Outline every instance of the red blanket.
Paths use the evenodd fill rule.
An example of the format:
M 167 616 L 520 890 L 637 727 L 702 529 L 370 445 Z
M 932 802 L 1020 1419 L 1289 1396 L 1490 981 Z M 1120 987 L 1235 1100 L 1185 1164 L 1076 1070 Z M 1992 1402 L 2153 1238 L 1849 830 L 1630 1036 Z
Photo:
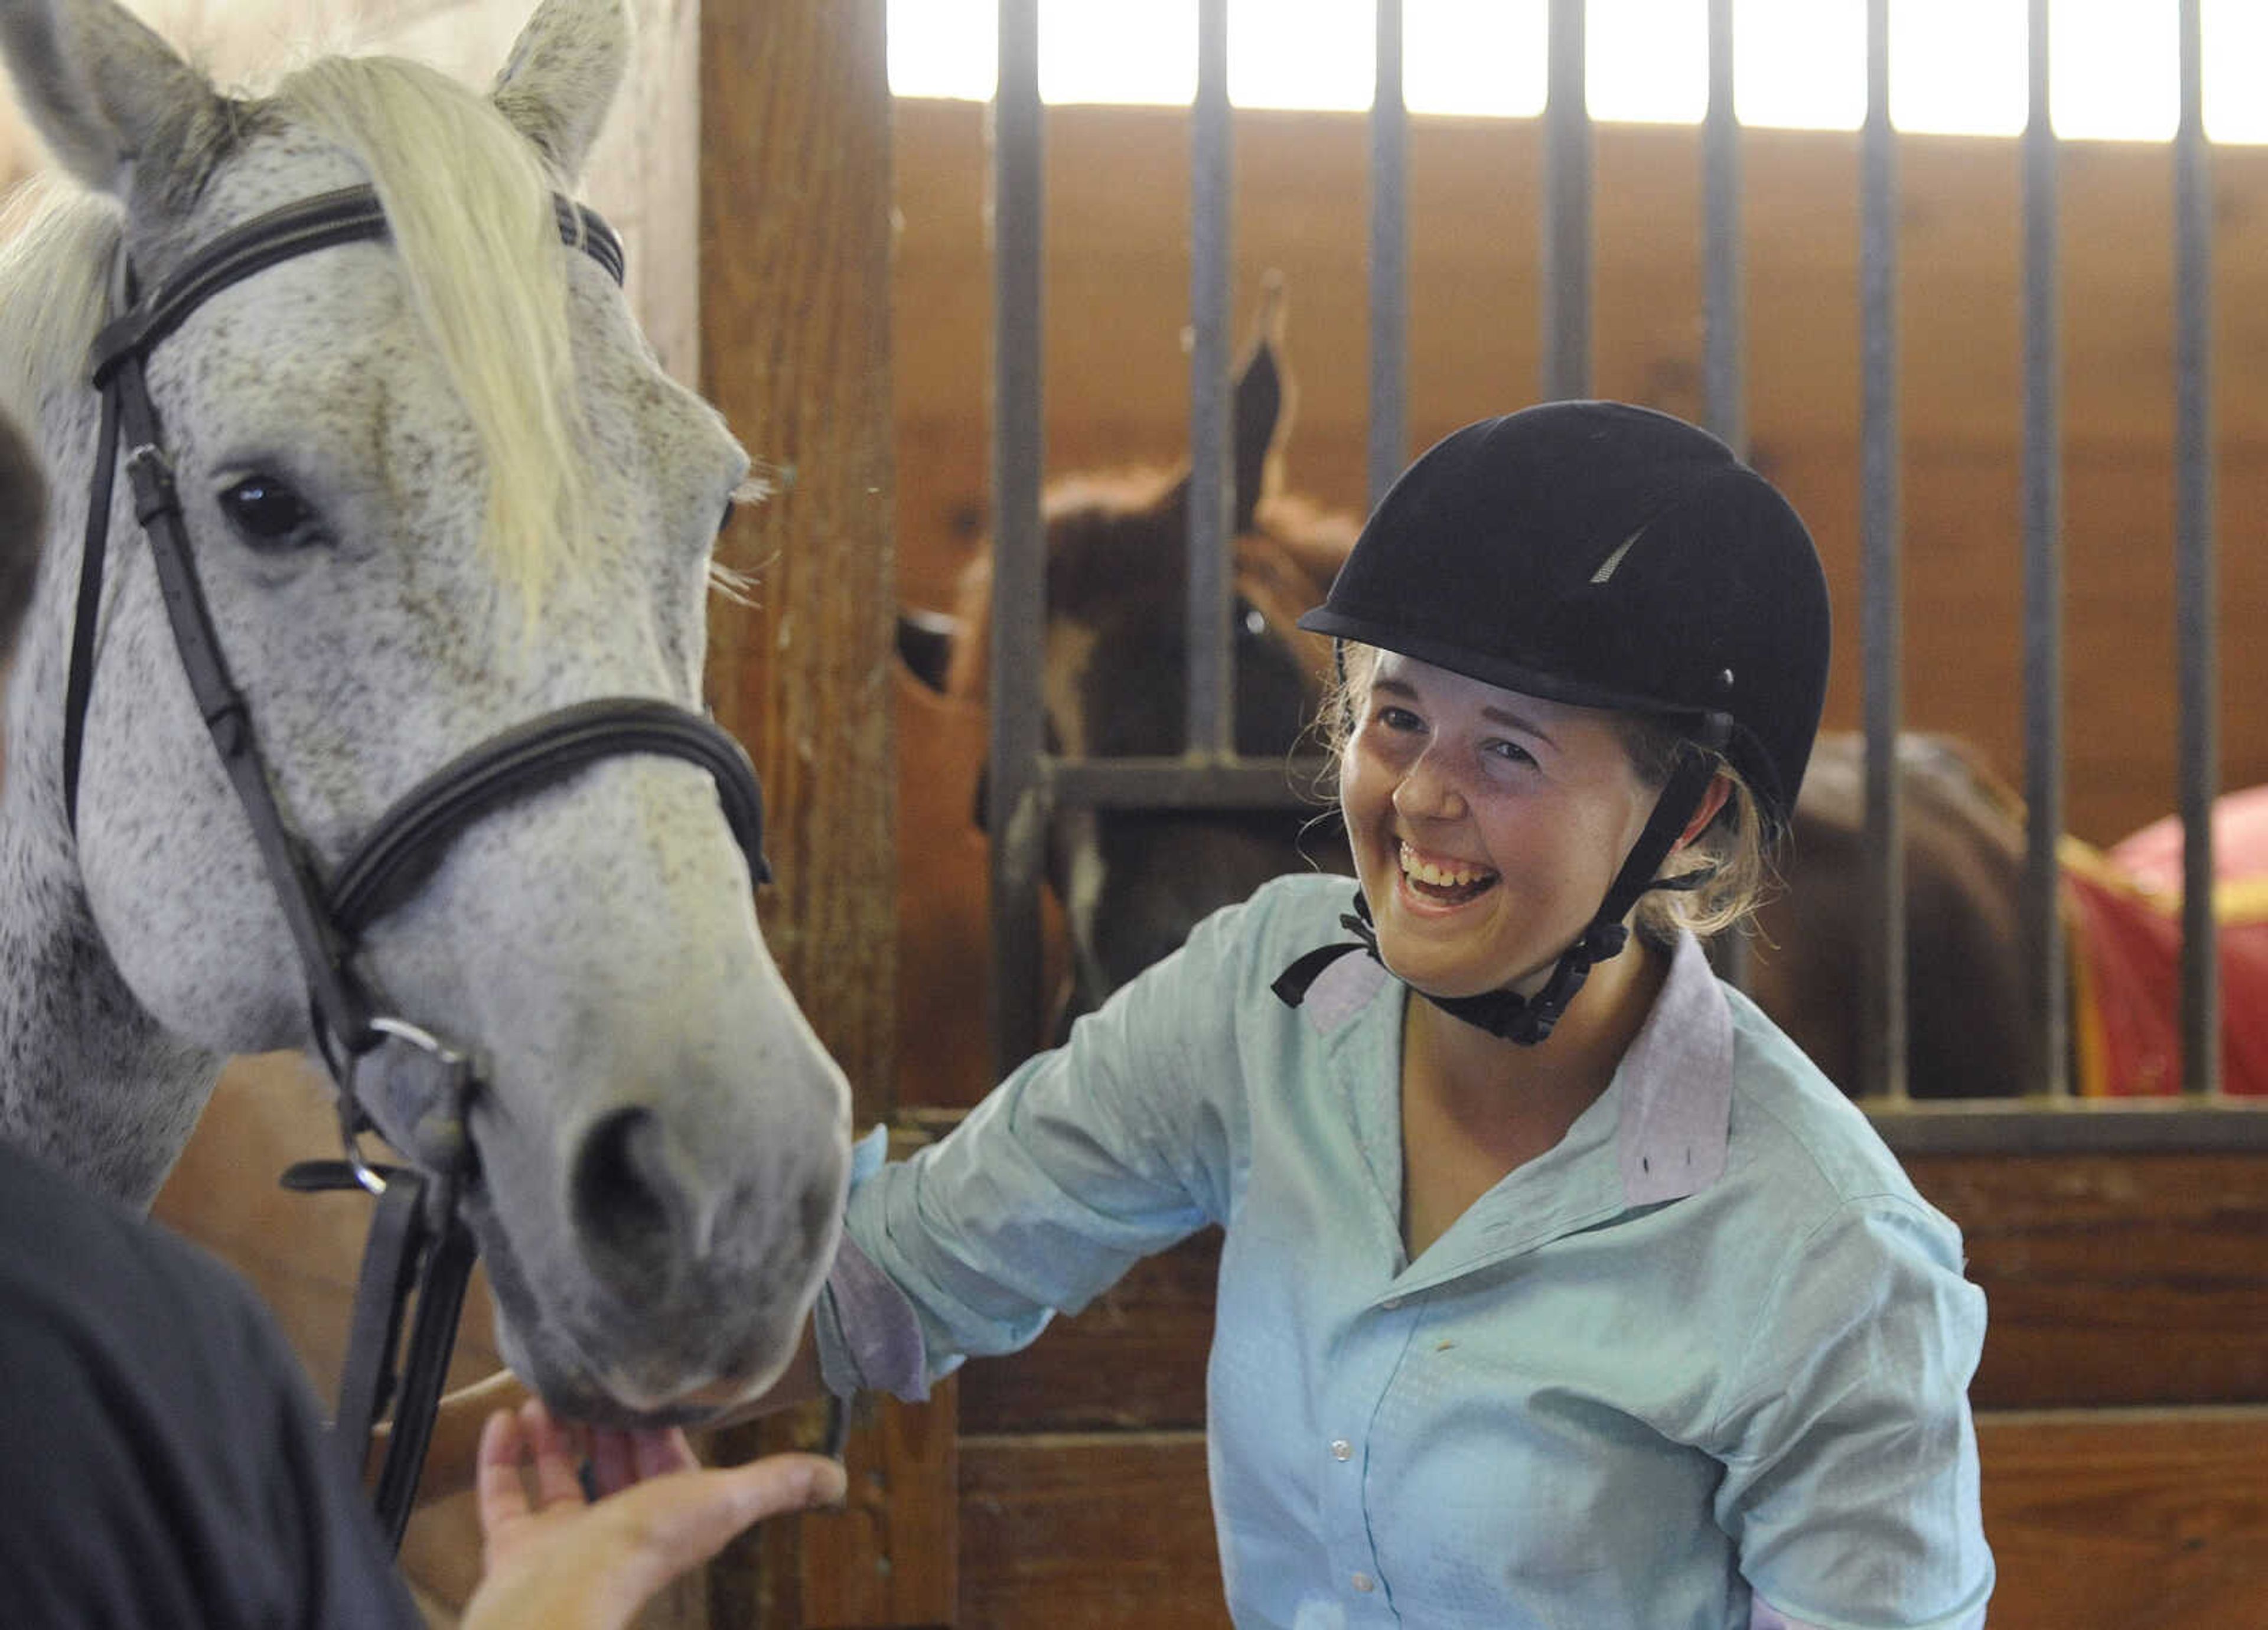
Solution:
M 2102 852 L 2071 838 L 2064 845 L 2064 906 L 2073 970 L 2073 1012 L 2079 1092 L 2083 1095 L 2151 1095 L 2181 1090 L 2180 980 L 2182 830 L 2178 820 L 2168 817 Z M 2268 1095 L 2268 786 L 2226 795 L 2214 811 L 2215 911 L 2220 928 L 2224 1088 L 2233 1095 Z

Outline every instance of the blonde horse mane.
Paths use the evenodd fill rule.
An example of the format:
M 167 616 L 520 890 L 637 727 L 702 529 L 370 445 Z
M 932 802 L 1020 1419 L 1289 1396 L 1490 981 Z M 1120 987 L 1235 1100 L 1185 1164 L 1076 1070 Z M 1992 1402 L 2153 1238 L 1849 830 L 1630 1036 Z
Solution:
M 584 536 L 583 457 L 567 320 L 565 265 L 551 199 L 554 182 L 536 149 L 484 97 L 435 70 L 394 57 L 333 55 L 304 66 L 282 79 L 269 104 L 342 147 L 371 173 L 416 310 L 485 452 L 488 484 L 483 531 L 503 582 L 520 589 L 531 606 L 563 553 Z M 107 312 L 107 275 L 123 224 L 115 201 L 40 177 L 11 201 L 8 241 L 0 247 L 0 282 L 10 315 L 0 334 L 0 393 L 19 418 L 35 417 L 44 395 L 83 381 L 89 344 Z

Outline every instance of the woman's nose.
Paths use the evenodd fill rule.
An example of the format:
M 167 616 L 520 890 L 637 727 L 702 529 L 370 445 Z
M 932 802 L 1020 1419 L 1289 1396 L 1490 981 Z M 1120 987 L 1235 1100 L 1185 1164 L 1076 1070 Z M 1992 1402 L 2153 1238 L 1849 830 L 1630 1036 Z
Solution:
M 1392 800 L 1397 812 L 1410 818 L 1450 819 L 1461 817 L 1466 811 L 1465 798 L 1455 777 L 1441 763 L 1437 754 L 1430 750 L 1421 755 L 1395 787 Z

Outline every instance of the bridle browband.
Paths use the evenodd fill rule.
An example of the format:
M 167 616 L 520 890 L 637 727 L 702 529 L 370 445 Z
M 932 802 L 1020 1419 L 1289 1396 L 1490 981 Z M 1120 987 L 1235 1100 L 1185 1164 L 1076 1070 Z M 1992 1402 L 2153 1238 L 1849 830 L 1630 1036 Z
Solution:
M 346 1159 L 295 1166 L 285 1183 L 298 1189 L 363 1185 L 379 1197 L 362 1272 L 334 1434 L 358 1477 L 374 1427 L 393 1402 L 395 1425 L 377 1493 L 381 1525 L 397 1548 L 414 1498 L 475 1248 L 459 1206 L 477 1164 L 464 1119 L 481 1073 L 471 1057 L 384 1007 L 352 966 L 361 933 L 421 883 L 453 837 L 490 812 L 612 756 L 674 756 L 708 770 L 755 881 L 766 881 L 761 789 L 745 750 L 711 719 L 658 697 L 608 697 L 573 704 L 505 730 L 453 759 L 391 806 L 328 881 L 284 814 L 266 771 L 248 705 L 229 675 L 190 551 L 186 522 L 144 368 L 150 352 L 210 297 L 269 267 L 324 247 L 385 238 L 390 230 L 375 189 L 364 185 L 325 194 L 270 212 L 223 233 L 194 254 L 145 299 L 137 299 L 122 242 L 117 253 L 114 320 L 95 337 L 91 366 L 102 404 L 66 689 L 63 763 L 66 822 L 77 840 L 80 765 L 94 669 L 110 513 L 122 439 L 136 518 L 151 546 L 162 599 L 192 696 L 244 810 L 307 979 L 313 1037 L 336 1082 Z M 355 1088 L 360 1061 L 390 1042 L 409 1046 L 431 1084 L 416 1103 L 388 1104 L 416 1169 L 377 1169 L 361 1157 L 358 1136 L 374 1124 Z M 559 236 L 622 280 L 621 244 L 595 212 L 555 195 Z M 417 1307 L 405 1375 L 394 1368 L 403 1307 L 414 1291 Z

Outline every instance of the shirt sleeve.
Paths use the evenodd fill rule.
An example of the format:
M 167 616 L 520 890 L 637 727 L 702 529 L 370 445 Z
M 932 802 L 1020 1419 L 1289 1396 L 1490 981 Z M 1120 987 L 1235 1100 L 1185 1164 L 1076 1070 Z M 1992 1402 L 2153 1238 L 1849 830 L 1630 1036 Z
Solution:
M 1756 1600 L 1752 1624 L 1799 1630 L 1974 1630 L 1982 1624 L 1995 1572 L 1982 1528 L 1978 1461 L 1967 1389 L 1981 1352 L 1984 1324 L 1984 1294 L 1961 1275 L 1958 1237 L 1948 1222 L 1908 1199 L 1887 1195 L 1848 1202 L 1792 1250 L 1765 1299 L 1734 1402 L 1721 1422 L 1725 1475 L 1717 1496 L 1717 1518 L 1733 1539 Z
M 1220 1217 L 1242 1097 L 1234 1031 L 1237 907 L 1202 923 L 1183 948 L 1123 987 L 1099 1011 L 1079 1020 L 1066 1046 L 1028 1060 L 939 1143 L 854 1184 L 844 1225 L 854 1250 L 903 1294 L 920 1331 L 924 1383 L 951 1371 L 967 1356 L 1012 1352 L 1035 1339 L 1055 1312 L 1077 1312 L 1142 1257 L 1163 1250 Z M 837 1286 L 820 1309 L 822 1355 L 875 1353 L 889 1344 L 886 1317 L 862 1319 Z M 849 1374 L 889 1368 L 865 1359 L 830 1366 L 830 1385 Z

